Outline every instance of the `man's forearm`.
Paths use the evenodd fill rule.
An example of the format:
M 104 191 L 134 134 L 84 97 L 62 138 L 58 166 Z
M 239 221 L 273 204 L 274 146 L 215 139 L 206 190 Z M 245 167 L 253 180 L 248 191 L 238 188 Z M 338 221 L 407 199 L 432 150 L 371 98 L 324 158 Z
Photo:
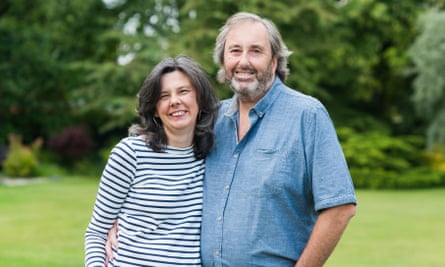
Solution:
M 335 248 L 343 233 L 350 220 L 355 214 L 355 204 L 348 204 L 327 209 L 320 213 L 308 242 L 295 267 L 321 267 L 327 260 Z

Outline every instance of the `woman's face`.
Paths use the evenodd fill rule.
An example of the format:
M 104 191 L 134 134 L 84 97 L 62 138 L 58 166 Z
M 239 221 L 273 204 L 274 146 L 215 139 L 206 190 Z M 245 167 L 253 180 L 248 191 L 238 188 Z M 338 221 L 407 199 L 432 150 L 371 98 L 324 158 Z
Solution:
M 155 116 L 161 119 L 165 131 L 169 140 L 175 136 L 185 135 L 193 136 L 199 110 L 199 106 L 197 100 L 196 90 L 192 85 L 188 77 L 182 72 L 177 70 L 172 72 L 163 74 L 161 78 L 161 88 L 160 97 L 156 105 L 156 112 Z

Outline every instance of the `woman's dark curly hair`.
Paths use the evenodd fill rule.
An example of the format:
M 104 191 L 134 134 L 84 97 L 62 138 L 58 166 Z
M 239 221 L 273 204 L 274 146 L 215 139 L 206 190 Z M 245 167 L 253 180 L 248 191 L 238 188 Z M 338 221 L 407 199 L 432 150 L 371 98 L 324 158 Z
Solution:
M 136 124 L 130 127 L 129 132 L 130 135 L 147 135 L 146 141 L 148 146 L 156 152 L 160 152 L 164 151 L 168 143 L 167 136 L 163 128 L 161 119 L 155 117 L 156 111 L 156 105 L 159 99 L 162 86 L 161 79 L 164 74 L 179 71 L 187 76 L 196 91 L 196 95 L 199 108 L 199 113 L 194 131 L 193 148 L 196 159 L 203 159 L 209 153 L 213 146 L 214 142 L 214 133 L 213 128 L 217 115 L 219 103 L 209 79 L 205 72 L 201 68 L 199 64 L 190 58 L 185 56 L 178 56 L 174 58 L 166 58 L 156 65 L 146 78 L 138 94 L 138 105 L 136 110 L 139 116 L 140 124 Z

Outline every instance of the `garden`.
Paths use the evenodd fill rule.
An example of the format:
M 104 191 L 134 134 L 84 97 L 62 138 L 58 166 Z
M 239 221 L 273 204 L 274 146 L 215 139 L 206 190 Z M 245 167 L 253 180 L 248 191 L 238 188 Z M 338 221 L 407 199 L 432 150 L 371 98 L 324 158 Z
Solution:
M 5 0 L 0 5 L 0 175 L 0 261 L 2 266 L 83 266 L 83 235 L 91 214 L 101 172 L 111 149 L 119 140 L 127 135 L 128 127 L 138 119 L 135 110 L 138 90 L 150 69 L 163 58 L 180 54 L 191 56 L 206 70 L 220 99 L 231 97 L 232 93 L 227 87 L 216 82 L 218 67 L 212 61 L 212 53 L 218 30 L 230 15 L 238 11 L 249 11 L 271 19 L 275 23 L 292 54 L 289 59 L 290 74 L 286 84 L 290 87 L 319 99 L 327 108 L 333 121 L 355 185 L 359 202 L 356 215 L 326 266 L 445 266 L 445 261 L 441 255 L 445 248 L 444 235 L 445 174 L 445 0 L 380 1 L 376 0 L 300 1 L 204 1 L 160 0 L 152 1 L 81 0 L 77 1 Z

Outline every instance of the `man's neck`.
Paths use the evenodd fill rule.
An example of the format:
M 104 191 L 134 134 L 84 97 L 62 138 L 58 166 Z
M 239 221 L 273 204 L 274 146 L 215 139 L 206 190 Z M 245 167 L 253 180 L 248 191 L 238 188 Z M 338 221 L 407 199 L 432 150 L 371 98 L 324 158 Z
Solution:
M 238 141 L 240 141 L 245 135 L 249 129 L 250 127 L 249 110 L 259 101 L 251 102 L 246 102 L 239 99 L 238 102 L 239 115 L 238 136 Z
M 273 78 L 269 83 L 267 88 L 262 94 L 253 96 L 254 95 L 245 95 L 237 94 L 238 107 L 239 113 L 238 138 L 239 142 L 245 135 L 249 129 L 250 128 L 250 124 L 249 113 L 250 109 L 254 107 L 267 93 L 271 88 L 273 82 Z

